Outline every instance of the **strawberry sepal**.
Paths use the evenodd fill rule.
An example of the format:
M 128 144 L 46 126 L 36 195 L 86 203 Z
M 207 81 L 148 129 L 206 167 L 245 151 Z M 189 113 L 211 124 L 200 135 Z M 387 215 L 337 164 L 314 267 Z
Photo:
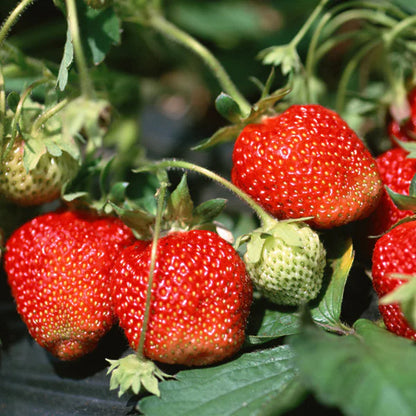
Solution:
M 107 374 L 111 373 L 110 384 L 110 390 L 119 389 L 118 394 L 119 397 L 123 395 L 126 391 L 130 390 L 137 395 L 143 388 L 150 393 L 159 397 L 160 395 L 160 391 L 158 385 L 159 381 L 172 376 L 169 375 L 160 370 L 154 363 L 154 362 L 140 357 L 136 354 L 132 354 L 117 360 L 106 359 L 110 364 Z

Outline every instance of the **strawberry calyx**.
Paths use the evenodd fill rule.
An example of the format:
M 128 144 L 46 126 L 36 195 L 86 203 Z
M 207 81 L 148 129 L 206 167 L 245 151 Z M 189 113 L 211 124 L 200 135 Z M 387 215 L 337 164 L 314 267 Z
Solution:
M 226 204 L 226 200 L 221 198 L 212 199 L 195 206 L 189 191 L 186 174 L 184 174 L 176 187 L 172 192 L 168 193 L 165 206 L 162 213 L 162 228 L 160 234 L 162 236 L 172 232 L 181 231 L 188 231 L 194 229 L 201 229 L 215 231 L 222 228 L 221 224 L 217 223 L 215 219 L 222 211 Z M 142 199 L 130 199 L 126 196 L 123 200 L 119 199 L 118 203 L 108 199 L 109 209 L 113 210 L 122 220 L 127 225 L 134 231 L 137 238 L 144 239 L 148 239 L 152 238 L 154 231 L 155 215 L 154 210 L 144 204 Z
M 391 279 L 397 279 L 402 281 L 394 290 L 383 296 L 379 300 L 380 305 L 399 304 L 400 308 L 409 324 L 412 328 L 416 328 L 416 274 L 410 274 L 392 273 L 392 274 L 385 276 Z
M 171 378 L 174 377 L 161 371 L 152 361 L 139 356 L 139 354 L 131 354 L 117 360 L 106 359 L 110 365 L 107 371 L 107 375 L 111 373 L 110 382 L 110 390 L 119 389 L 118 394 L 119 397 L 123 395 L 126 391 L 130 390 L 137 395 L 143 388 L 150 393 L 159 397 L 160 395 L 160 391 L 158 386 L 158 382 L 167 378 Z
M 279 221 L 277 220 L 271 221 L 248 234 L 243 235 L 238 238 L 235 245 L 238 249 L 243 243 L 247 243 L 246 252 L 246 260 L 250 263 L 258 263 L 262 258 L 263 249 L 265 244 L 272 244 L 273 240 L 278 239 L 282 240 L 285 244 L 289 246 L 302 248 L 303 244 L 298 232 L 298 227 L 294 224 L 299 224 L 303 226 L 308 226 L 303 221 L 310 218 L 303 218 L 301 219 L 294 219 Z

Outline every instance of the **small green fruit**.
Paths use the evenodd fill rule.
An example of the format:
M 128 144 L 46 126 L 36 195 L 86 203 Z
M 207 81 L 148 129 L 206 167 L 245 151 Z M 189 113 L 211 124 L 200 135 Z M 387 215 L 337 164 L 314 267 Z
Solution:
M 25 142 L 19 137 L 15 142 L 0 166 L 0 194 L 6 199 L 22 206 L 30 206 L 43 204 L 54 200 L 60 197 L 63 186 L 69 181 L 73 179 L 77 172 L 79 167 L 78 161 L 64 151 L 60 156 L 53 156 L 46 152 L 40 156 L 39 160 L 34 168 L 28 171 L 25 166 L 24 160 Z M 3 149 L 7 148 L 8 142 L 6 142 Z
M 247 250 L 244 257 L 248 272 L 256 288 L 262 293 L 264 297 L 277 304 L 295 306 L 305 303 L 316 298 L 320 291 L 322 285 L 326 260 L 326 251 L 317 233 L 306 224 L 302 222 L 283 221 L 277 222 L 271 227 L 254 231 L 248 238 Z

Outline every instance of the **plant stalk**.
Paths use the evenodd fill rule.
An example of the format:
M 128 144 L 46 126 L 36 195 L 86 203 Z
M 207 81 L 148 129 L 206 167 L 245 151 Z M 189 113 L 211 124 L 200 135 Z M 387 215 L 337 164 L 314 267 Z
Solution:
M 40 129 L 43 124 L 60 111 L 68 104 L 70 100 L 67 97 L 43 113 L 37 118 L 33 124 L 32 129 L 32 134 L 36 134 L 37 130 Z
M 15 23 L 16 23 L 20 16 L 23 11 L 35 1 L 36 0 L 22 0 L 15 8 L 10 14 L 9 16 L 3 24 L 0 30 L 0 47 L 6 38 L 10 30 Z
M 243 116 L 248 116 L 251 111 L 251 105 L 238 90 L 221 64 L 217 59 L 208 49 L 187 33 L 165 19 L 159 12 L 149 14 L 150 16 L 149 25 L 165 36 L 188 48 L 201 58 L 204 63 L 208 66 L 218 81 L 224 92 L 231 96 L 238 105 Z
M 269 214 L 256 202 L 247 194 L 231 182 L 217 174 L 207 169 L 189 162 L 178 160 L 166 159 L 155 163 L 155 166 L 162 168 L 175 168 L 191 170 L 207 177 L 212 180 L 217 182 L 232 192 L 244 201 L 257 215 L 263 226 L 267 227 L 270 224 L 275 223 L 276 219 Z
M 81 91 L 83 95 L 87 98 L 93 98 L 94 92 L 91 80 L 89 76 L 88 67 L 85 55 L 83 50 L 82 45 L 80 34 L 79 25 L 76 6 L 75 0 L 65 0 L 67 9 L 69 30 L 70 32 L 73 45 L 75 58 L 80 77 Z
M 161 230 L 163 212 L 167 191 L 169 184 L 166 172 L 164 172 L 161 182 L 161 185 L 158 191 L 157 210 L 155 221 L 155 226 L 152 243 L 150 265 L 149 269 L 148 282 L 146 296 L 146 300 L 142 326 L 138 347 L 136 351 L 137 356 L 141 359 L 144 359 L 144 346 L 150 315 L 153 280 L 157 254 L 157 246 Z

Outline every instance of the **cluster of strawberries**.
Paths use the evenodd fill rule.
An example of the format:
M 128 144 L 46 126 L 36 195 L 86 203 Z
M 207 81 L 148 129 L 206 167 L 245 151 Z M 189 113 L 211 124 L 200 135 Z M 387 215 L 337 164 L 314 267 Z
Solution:
M 317 232 L 367 218 L 372 234 L 384 233 L 400 219 L 414 213 L 396 206 L 383 185 L 400 194 L 409 195 L 409 186 L 416 171 L 416 160 L 407 157 L 408 152 L 398 146 L 375 159 L 351 128 L 334 112 L 319 105 L 293 105 L 280 114 L 246 126 L 236 140 L 233 155 L 232 181 L 273 218 L 247 237 L 248 247 L 243 260 L 233 247 L 216 233 L 205 230 L 170 231 L 157 241 L 156 257 L 152 257 L 152 241 L 137 240 L 130 229 L 119 219 L 79 211 L 63 210 L 41 215 L 18 228 L 7 241 L 4 262 L 12 292 L 19 312 L 36 341 L 62 360 L 76 359 L 92 351 L 105 333 L 118 321 L 134 351 L 143 341 L 143 354 L 153 360 L 172 364 L 203 365 L 221 361 L 235 354 L 243 344 L 252 300 L 253 286 L 273 302 L 297 306 L 316 297 L 321 287 L 325 263 L 325 250 Z M 373 284 L 379 296 L 383 296 L 405 280 L 389 278 L 392 273 L 414 274 L 416 270 L 416 221 L 409 221 L 399 225 L 377 240 L 373 256 Z M 416 333 L 407 323 L 398 304 L 379 306 L 387 327 L 398 334 L 416 339 Z M 146 334 L 142 337 L 152 258 L 155 262 Z M 416 105 L 414 107 L 410 126 L 416 127 Z M 409 131 L 409 120 L 403 128 Z

